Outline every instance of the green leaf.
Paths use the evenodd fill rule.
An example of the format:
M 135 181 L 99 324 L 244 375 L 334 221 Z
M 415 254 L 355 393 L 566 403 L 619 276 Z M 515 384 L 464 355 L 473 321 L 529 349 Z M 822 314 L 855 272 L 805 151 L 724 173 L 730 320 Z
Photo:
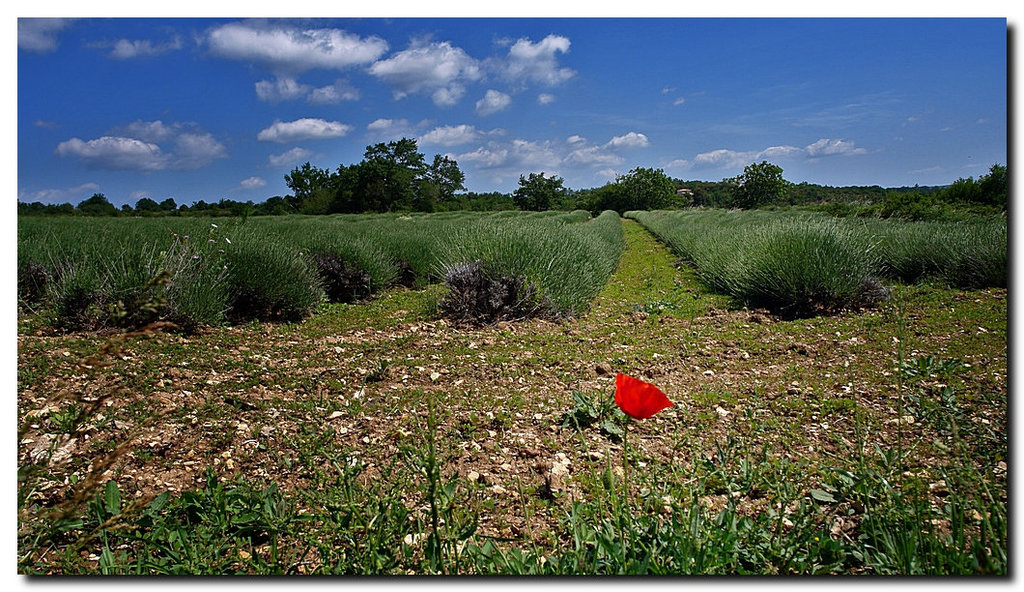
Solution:
M 616 437 L 621 438 L 623 433 L 622 429 L 619 425 L 614 422 L 610 420 L 606 420 L 601 423 L 601 429 L 608 434 Z
M 825 491 L 816 489 L 811 489 L 810 492 L 811 496 L 816 500 L 825 503 L 836 503 L 837 501 L 831 494 Z
M 112 481 L 108 481 L 106 485 L 104 494 L 105 510 L 111 515 L 115 515 L 121 512 L 121 496 L 116 482 Z
M 170 496 L 170 492 L 162 492 L 153 499 L 148 508 L 149 511 L 153 514 L 159 513 L 168 503 Z

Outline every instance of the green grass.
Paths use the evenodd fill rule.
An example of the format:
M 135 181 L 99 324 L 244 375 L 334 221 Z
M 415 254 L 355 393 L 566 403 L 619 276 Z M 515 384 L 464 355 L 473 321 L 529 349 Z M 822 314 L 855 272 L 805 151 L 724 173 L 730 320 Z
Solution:
M 877 303 L 887 295 L 880 280 L 918 281 L 932 280 L 963 288 L 1005 287 L 1007 266 L 1006 218 L 987 218 L 976 221 L 951 223 L 847 220 L 796 212 L 692 210 L 677 212 L 628 212 L 695 268 L 704 283 L 712 290 L 731 296 L 741 305 L 766 307 L 778 312 L 800 316 Z
M 624 249 L 613 273 L 583 314 L 558 323 L 537 321 L 455 330 L 429 313 L 444 287 L 388 290 L 364 304 L 326 304 L 302 323 L 252 322 L 197 334 L 130 339 L 106 367 L 83 368 L 79 361 L 102 354 L 102 341 L 88 335 L 36 336 L 26 320 L 19 336 L 19 441 L 72 434 L 76 424 L 101 426 L 66 464 L 29 460 L 19 445 L 19 572 L 65 574 L 685 574 L 1007 575 L 1006 290 L 967 291 L 932 284 L 894 285 L 891 299 L 872 310 L 787 320 L 726 308 L 728 297 L 708 291 L 691 268 L 672 266 L 677 256 L 629 219 L 620 225 Z M 647 377 L 665 390 L 677 406 L 628 427 L 628 496 L 624 491 L 622 415 L 610 404 L 614 371 Z M 70 385 L 85 398 L 116 391 L 100 420 L 73 396 L 46 415 L 27 415 Z M 146 479 L 191 470 L 173 491 Z M 114 454 L 111 474 L 91 478 L 87 466 Z M 549 478 L 554 464 L 564 461 L 569 473 L 562 485 Z M 137 433 L 142 437 L 118 456 L 115 449 Z M 71 504 L 78 486 L 90 495 Z

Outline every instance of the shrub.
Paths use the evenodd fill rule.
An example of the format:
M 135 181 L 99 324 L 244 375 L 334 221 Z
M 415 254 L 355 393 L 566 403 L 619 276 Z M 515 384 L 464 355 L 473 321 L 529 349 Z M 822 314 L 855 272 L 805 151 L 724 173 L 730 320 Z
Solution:
M 237 233 L 224 255 L 230 298 L 227 315 L 234 322 L 244 322 L 251 319 L 296 322 L 311 314 L 323 296 L 322 283 L 312 262 L 307 258 L 301 255 L 298 248 L 283 243 L 271 235 L 248 230 Z
M 330 302 L 352 303 L 369 295 L 371 291 L 371 277 L 366 271 L 347 261 L 338 255 L 330 252 L 318 252 L 311 256 L 323 284 L 326 296 Z
M 453 264 L 445 275 L 445 283 L 448 291 L 438 304 L 440 315 L 458 322 L 473 324 L 489 324 L 503 320 L 515 320 L 537 315 L 545 309 L 535 287 L 521 276 L 505 276 L 497 272 L 484 260 Z
M 47 289 L 52 280 L 51 273 L 45 265 L 34 261 L 29 261 L 19 265 L 17 282 L 19 306 L 32 307 L 44 301 Z

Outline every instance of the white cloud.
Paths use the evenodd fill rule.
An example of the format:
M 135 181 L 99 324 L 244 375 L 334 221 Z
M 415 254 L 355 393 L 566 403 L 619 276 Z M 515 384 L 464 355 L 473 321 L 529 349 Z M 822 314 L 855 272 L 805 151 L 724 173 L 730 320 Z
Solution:
M 698 154 L 691 159 L 677 159 L 667 163 L 666 168 L 716 168 L 723 169 L 738 168 L 764 160 L 782 160 L 802 157 L 811 159 L 831 155 L 851 155 L 866 154 L 867 150 L 856 147 L 852 141 L 829 139 L 821 139 L 803 148 L 787 145 L 771 146 L 758 151 L 738 151 L 727 149 L 718 149 Z
M 431 96 L 434 103 L 440 107 L 449 107 L 457 104 L 465 93 L 465 88 L 460 84 L 456 83 L 444 88 L 440 88 L 434 91 Z
M 241 181 L 239 186 L 243 189 L 256 189 L 261 188 L 267 185 L 267 181 L 259 177 L 253 176 L 248 178 Z
M 80 201 L 86 198 L 91 194 L 99 191 L 100 187 L 98 184 L 90 182 L 75 187 L 60 189 L 55 188 L 49 189 L 44 189 L 33 192 L 19 192 L 18 201 L 25 203 L 39 202 L 51 204 Z
M 609 168 L 605 168 L 594 172 L 594 176 L 599 179 L 606 181 L 612 181 L 616 179 L 620 174 L 614 169 Z
M 752 163 L 757 153 L 753 152 L 742 152 L 726 149 L 717 149 L 710 151 L 698 154 L 693 158 L 692 163 L 695 166 L 717 168 L 731 168 L 739 166 L 743 166 Z
M 510 141 L 493 141 L 474 150 L 457 155 L 456 160 L 460 163 L 473 163 L 480 169 L 495 171 L 507 175 L 517 176 L 526 171 L 537 172 L 542 170 L 550 172 L 561 163 L 562 159 L 550 141 L 530 141 L 522 139 L 515 139 Z
M 483 134 L 473 126 L 463 124 L 455 126 L 445 126 L 437 127 L 427 132 L 419 137 L 420 144 L 433 144 L 445 146 L 451 146 L 469 143 L 478 140 Z
M 552 103 L 556 101 L 556 97 L 553 95 L 545 93 L 538 94 L 537 100 L 538 104 L 542 105 L 546 105 Z
M 190 170 L 203 167 L 210 164 L 213 160 L 227 156 L 226 148 L 209 133 L 181 133 L 175 139 L 175 150 L 171 168 L 179 170 Z
M 181 49 L 183 45 L 180 37 L 175 36 L 171 39 L 163 43 L 155 43 L 149 40 L 137 40 L 121 39 L 114 43 L 109 57 L 117 59 L 131 59 L 141 57 L 153 56 L 176 50 Z
M 295 147 L 283 153 L 269 156 L 268 161 L 269 165 L 275 167 L 281 167 L 294 165 L 307 159 L 313 153 L 306 149 L 299 147 Z
M 684 97 L 679 97 L 673 102 L 673 106 L 678 106 L 683 105 L 686 101 Z
M 419 93 L 431 93 L 434 102 L 440 106 L 449 106 L 458 101 L 465 92 L 464 81 L 476 81 L 483 76 L 479 63 L 460 48 L 454 47 L 448 42 L 435 42 L 427 44 L 415 43 L 408 49 L 399 52 L 384 60 L 375 62 L 367 71 L 392 86 L 394 97 L 399 100 L 410 94 Z
M 114 127 L 112 131 L 112 135 L 119 135 L 138 139 L 149 142 L 161 142 L 172 138 L 182 131 L 183 125 L 179 123 L 165 124 L 160 120 L 148 121 L 137 120 L 127 125 Z
M 631 131 L 621 136 L 614 137 L 605 145 L 609 148 L 615 149 L 622 148 L 640 148 L 649 146 L 649 140 L 645 134 Z
M 833 139 L 823 138 L 810 145 L 805 148 L 807 154 L 812 157 L 839 155 L 851 155 L 866 154 L 868 150 L 861 148 L 857 148 L 853 142 L 839 139 Z
M 479 147 L 472 151 L 458 155 L 456 159 L 459 162 L 463 162 L 476 163 L 480 169 L 495 168 L 507 163 L 509 152 L 506 148 L 496 147 L 487 148 L 483 147 Z
M 268 127 L 260 131 L 257 136 L 258 141 L 268 141 L 281 143 L 308 140 L 337 138 L 347 135 L 353 128 L 349 125 L 334 121 L 327 121 L 316 118 L 303 118 L 289 122 L 276 121 Z
M 767 159 L 772 158 L 772 159 L 792 157 L 800 154 L 803 152 L 800 148 L 792 146 L 773 146 L 764 149 L 756 154 L 753 160 Z
M 253 23 L 229 23 L 209 31 L 206 40 L 213 54 L 221 57 L 259 63 L 276 73 L 297 73 L 313 69 L 327 69 L 340 70 L 355 66 L 372 63 L 387 51 L 388 43 L 377 36 L 363 37 L 337 29 L 304 29 L 289 27 L 266 26 Z
M 55 51 L 58 46 L 58 34 L 70 25 L 73 19 L 53 18 L 18 18 L 18 48 L 43 53 Z
M 585 138 L 577 135 L 570 136 L 566 141 L 570 150 L 565 158 L 565 162 L 572 164 L 595 166 L 620 165 L 626 160 L 615 151 L 622 149 L 639 148 L 649 146 L 649 141 L 646 135 L 632 131 L 620 136 L 614 137 L 603 145 L 590 145 Z
M 622 157 L 608 151 L 605 147 L 597 146 L 588 146 L 572 150 L 565 159 L 570 163 L 589 165 L 615 165 L 620 164 L 624 161 Z
M 227 156 L 227 148 L 210 134 L 203 131 L 194 124 L 176 123 L 166 124 L 159 120 L 146 121 L 137 120 L 129 124 L 113 128 L 109 134 L 89 141 L 73 138 L 59 144 L 55 153 L 63 157 L 69 156 L 78 157 L 79 161 L 91 168 L 140 171 L 145 172 L 161 170 L 192 170 L 206 166 L 215 160 Z M 173 142 L 173 150 L 169 152 L 159 145 Z
M 412 137 L 416 135 L 415 126 L 404 118 L 397 119 L 379 118 L 367 125 L 367 129 L 371 138 L 382 141 L 387 141 L 399 139 L 405 137 Z
M 341 79 L 337 79 L 334 84 L 314 89 L 307 98 L 308 102 L 315 104 L 336 104 L 342 101 L 351 101 L 358 100 L 360 96 L 359 90 L 350 85 L 347 80 Z
M 56 154 L 62 157 L 77 156 L 80 162 L 90 168 L 148 171 L 162 170 L 169 167 L 170 157 L 156 144 L 132 138 L 116 136 L 103 136 L 92 140 L 84 141 L 76 137 L 60 143 L 57 147 Z
M 511 104 L 511 97 L 507 94 L 491 89 L 485 93 L 485 96 L 476 103 L 476 114 L 480 116 L 487 116 L 505 109 Z
M 273 81 L 263 80 L 255 82 L 255 89 L 257 96 L 260 100 L 274 103 L 289 100 L 294 100 L 307 95 L 310 91 L 312 87 L 297 82 L 294 78 L 286 77 L 278 77 Z
M 502 70 L 504 78 L 514 81 L 536 82 L 552 86 L 557 85 L 573 77 L 576 73 L 572 69 L 559 66 L 556 54 L 569 52 L 570 40 L 566 37 L 553 34 L 536 43 L 532 43 L 529 39 L 523 38 L 516 41 L 510 48 Z

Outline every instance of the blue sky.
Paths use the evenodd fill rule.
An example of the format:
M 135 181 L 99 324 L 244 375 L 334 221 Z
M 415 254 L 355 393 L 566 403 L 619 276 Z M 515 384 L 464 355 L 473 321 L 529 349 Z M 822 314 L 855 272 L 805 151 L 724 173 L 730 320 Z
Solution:
M 75 204 L 99 191 L 116 204 L 172 197 L 179 203 L 226 198 L 259 201 L 289 192 L 282 177 L 304 161 L 330 169 L 360 161 L 367 144 L 414 136 L 427 157 L 445 153 L 458 161 L 471 191 L 513 191 L 520 175 L 541 171 L 562 176 L 570 188 L 596 187 L 637 166 L 660 168 L 677 179 L 715 181 L 738 174 L 748 163 L 766 160 L 782 166 L 787 180 L 833 185 L 943 185 L 960 177 L 984 175 L 992 164 L 1007 162 L 1007 32 L 1005 19 L 639 19 L 635 18 L 501 19 L 86 19 L 68 20 L 19 19 L 17 63 L 18 200 Z

